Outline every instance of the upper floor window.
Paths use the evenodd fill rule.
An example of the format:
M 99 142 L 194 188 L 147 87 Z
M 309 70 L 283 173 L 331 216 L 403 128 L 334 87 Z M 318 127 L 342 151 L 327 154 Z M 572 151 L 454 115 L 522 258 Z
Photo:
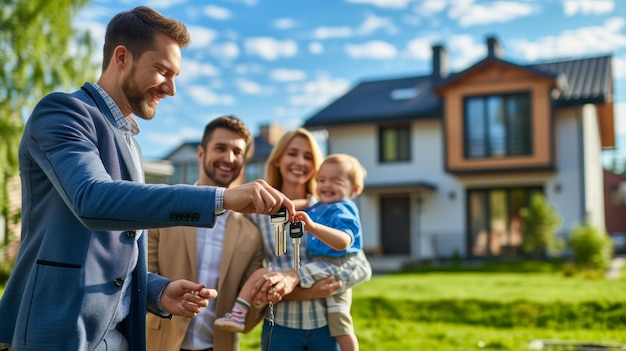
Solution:
M 379 128 L 379 159 L 381 163 L 388 162 L 401 162 L 410 161 L 410 147 L 411 143 L 410 132 L 410 125 L 401 125 L 403 126 L 383 127 Z
M 501 95 L 467 97 L 464 101 L 464 127 L 465 135 L 464 146 L 465 158 L 499 157 L 531 154 L 531 101 L 529 92 Z

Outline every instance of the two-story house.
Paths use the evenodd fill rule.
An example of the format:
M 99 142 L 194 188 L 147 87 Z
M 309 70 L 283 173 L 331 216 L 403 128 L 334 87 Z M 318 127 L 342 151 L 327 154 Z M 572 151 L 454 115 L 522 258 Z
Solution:
M 515 255 L 519 253 L 522 240 L 520 209 L 526 206 L 534 193 L 542 193 L 562 217 L 561 235 L 566 236 L 574 225 L 588 221 L 604 229 L 603 171 L 600 157 L 602 149 L 614 147 L 613 82 L 610 55 L 527 65 L 521 65 L 503 59 L 498 41 L 491 36 L 487 40 L 488 56 L 462 71 L 448 74 L 446 48 L 440 45 L 433 46 L 432 75 L 362 82 L 305 121 L 304 126 L 310 129 L 326 129 L 328 153 L 343 152 L 356 156 L 368 171 L 364 193 L 356 200 L 361 212 L 366 250 L 415 259 L 458 256 L 476 258 Z

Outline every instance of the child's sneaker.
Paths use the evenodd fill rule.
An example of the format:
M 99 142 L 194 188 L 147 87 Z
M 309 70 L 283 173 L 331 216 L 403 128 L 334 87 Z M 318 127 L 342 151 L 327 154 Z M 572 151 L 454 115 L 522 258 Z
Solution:
M 226 313 L 224 317 L 216 319 L 215 324 L 216 327 L 234 332 L 243 332 L 245 323 L 245 318 L 239 318 L 230 313 Z

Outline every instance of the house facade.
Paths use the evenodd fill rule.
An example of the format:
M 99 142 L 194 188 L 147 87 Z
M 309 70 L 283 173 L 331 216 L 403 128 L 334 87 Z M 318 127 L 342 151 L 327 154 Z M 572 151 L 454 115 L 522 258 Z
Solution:
M 601 150 L 614 147 L 613 86 L 610 55 L 530 65 L 520 65 L 503 60 L 498 40 L 491 36 L 487 40 L 488 56 L 466 69 L 449 75 L 446 63 L 446 49 L 439 45 L 433 47 L 432 75 L 363 82 L 304 122 L 308 129 L 325 129 L 328 135 L 327 153 L 348 153 L 358 158 L 368 171 L 364 192 L 356 201 L 361 211 L 366 251 L 415 259 L 427 259 L 457 256 L 471 258 L 514 256 L 521 252 L 522 234 L 520 211 L 534 193 L 541 193 L 557 210 L 562 219 L 561 236 L 567 236 L 573 226 L 587 221 L 605 228 Z

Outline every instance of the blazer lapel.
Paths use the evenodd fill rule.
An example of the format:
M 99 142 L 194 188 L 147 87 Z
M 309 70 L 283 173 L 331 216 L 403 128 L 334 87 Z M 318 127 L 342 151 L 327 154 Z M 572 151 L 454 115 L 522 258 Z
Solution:
M 237 243 L 239 239 L 239 234 L 241 229 L 239 220 L 237 220 L 238 213 L 230 212 L 228 215 L 227 221 L 225 227 L 226 228 L 224 236 L 222 255 L 218 283 L 218 287 L 223 286 L 223 281 L 228 271 L 229 266 L 234 258 L 235 252 L 237 247 Z
M 190 268 L 191 266 L 191 275 L 196 281 L 198 277 L 197 266 L 197 252 L 198 248 L 197 241 L 197 232 L 198 228 L 190 227 L 182 227 L 183 230 L 182 237 L 186 251 L 186 255 L 188 262 Z
M 106 103 L 98 91 L 89 83 L 85 83 L 82 87 L 94 101 L 97 105 L 100 111 L 108 121 L 115 138 L 118 153 L 122 159 L 125 166 L 130 176 L 130 180 L 138 182 L 143 178 L 139 175 L 142 170 L 137 169 L 134 164 L 132 155 L 124 137 L 117 126 L 113 115 Z

